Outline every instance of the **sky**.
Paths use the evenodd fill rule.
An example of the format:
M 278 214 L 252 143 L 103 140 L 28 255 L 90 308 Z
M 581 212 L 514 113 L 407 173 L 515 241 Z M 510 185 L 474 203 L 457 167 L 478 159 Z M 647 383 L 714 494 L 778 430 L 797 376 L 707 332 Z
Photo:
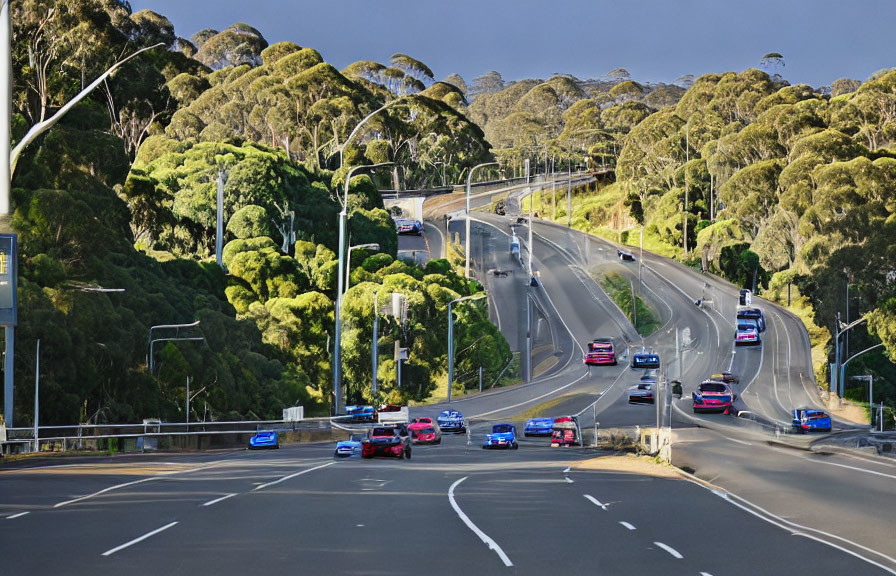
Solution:
M 864 80 L 882 68 L 896 67 L 896 0 L 877 0 L 411 0 L 129 0 L 135 12 L 147 8 L 168 17 L 179 36 L 188 38 L 203 28 L 223 29 L 236 22 L 245 22 L 260 30 L 269 43 L 288 41 L 318 50 L 326 61 L 340 69 L 357 60 L 387 61 L 392 54 L 400 51 L 426 63 L 439 79 L 455 72 L 467 80 L 495 69 L 507 80 L 547 78 L 558 72 L 584 78 L 599 78 L 618 66 L 627 69 L 635 80 L 646 82 L 671 82 L 683 75 L 738 71 L 757 66 L 765 53 L 778 52 L 784 56 L 785 68 L 780 72 L 788 81 L 820 87 L 844 76 Z

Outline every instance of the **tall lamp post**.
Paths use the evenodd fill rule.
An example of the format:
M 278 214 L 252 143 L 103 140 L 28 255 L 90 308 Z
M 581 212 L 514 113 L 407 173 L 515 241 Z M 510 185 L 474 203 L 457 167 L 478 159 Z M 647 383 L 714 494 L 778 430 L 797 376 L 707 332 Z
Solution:
M 371 169 L 392 164 L 392 162 L 377 163 L 379 164 L 356 166 L 350 169 L 346 176 L 344 187 L 344 196 L 342 208 L 339 217 L 338 284 L 337 288 L 335 312 L 335 343 L 333 372 L 334 378 L 334 415 L 338 415 L 342 399 L 341 380 L 341 312 L 342 296 L 344 289 L 346 240 L 347 206 L 350 182 L 353 173 L 357 171 Z
M 831 392 L 838 390 L 841 399 L 844 391 L 842 379 L 842 375 L 844 371 L 843 366 L 846 364 L 842 362 L 842 358 L 840 346 L 840 336 L 856 326 L 867 321 L 864 317 L 850 323 L 844 324 L 840 322 L 839 311 L 837 314 L 837 327 L 841 329 L 835 333 L 835 375 L 832 375 L 832 382 L 833 384 Z
M 468 280 L 470 277 L 470 198 L 473 173 L 478 169 L 487 166 L 498 165 L 497 162 L 481 163 L 473 167 L 468 174 L 466 185 L 465 235 L 465 240 L 466 244 L 465 251 L 465 276 Z
M 345 275 L 345 291 L 347 292 L 350 286 L 351 251 L 355 249 L 363 249 L 376 251 L 380 251 L 380 245 L 377 243 L 367 243 L 365 244 L 361 244 L 348 247 L 347 256 Z
M 340 157 L 340 167 L 342 167 L 344 162 L 344 150 L 363 125 L 376 115 L 381 112 L 405 100 L 405 97 L 400 97 L 387 103 L 369 114 L 360 121 L 355 127 L 340 147 L 339 149 Z
M 689 135 L 690 115 L 686 125 L 686 153 L 685 176 L 684 212 L 683 235 L 683 242 L 684 256 L 686 259 L 688 254 L 687 231 L 688 196 L 688 170 L 687 165 L 689 162 Z
M 478 300 L 486 297 L 486 293 L 479 293 L 474 295 L 458 298 L 453 300 L 448 303 L 448 375 L 447 398 L 448 403 L 451 399 L 451 392 L 454 379 L 454 323 L 452 311 L 452 306 L 457 303 L 464 301 Z

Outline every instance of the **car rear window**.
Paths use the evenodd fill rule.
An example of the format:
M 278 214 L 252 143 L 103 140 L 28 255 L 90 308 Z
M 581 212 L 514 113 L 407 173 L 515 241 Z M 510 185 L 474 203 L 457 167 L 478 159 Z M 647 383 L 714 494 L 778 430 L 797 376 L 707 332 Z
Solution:
M 492 431 L 494 433 L 508 433 L 512 431 L 512 426 L 510 425 L 494 425 Z
M 822 412 L 820 413 L 809 413 L 807 416 L 808 419 L 821 419 L 828 418 L 828 414 Z
M 750 324 L 738 324 L 738 330 L 742 332 L 746 331 L 750 331 L 754 330 L 754 326 Z
M 718 383 L 704 383 L 699 386 L 700 391 L 705 392 L 724 393 L 729 391 L 726 385 Z
M 371 435 L 374 436 L 389 436 L 394 435 L 394 429 L 390 428 L 373 428 Z

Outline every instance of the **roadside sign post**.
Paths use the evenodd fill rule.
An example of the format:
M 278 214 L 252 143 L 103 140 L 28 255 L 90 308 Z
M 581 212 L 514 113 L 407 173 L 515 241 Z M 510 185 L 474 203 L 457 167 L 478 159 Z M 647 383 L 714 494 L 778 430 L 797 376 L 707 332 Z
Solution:
M 6 425 L 10 427 L 14 426 L 13 412 L 14 350 L 15 327 L 17 322 L 17 236 L 13 234 L 0 234 L 0 325 L 4 326 L 5 340 L 4 377 L 4 409 L 3 413 Z

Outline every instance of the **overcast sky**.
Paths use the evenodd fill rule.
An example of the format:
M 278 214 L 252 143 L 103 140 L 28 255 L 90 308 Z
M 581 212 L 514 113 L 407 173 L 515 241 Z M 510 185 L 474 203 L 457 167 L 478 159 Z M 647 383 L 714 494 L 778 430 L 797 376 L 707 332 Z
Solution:
M 456 71 L 467 80 L 491 70 L 498 70 L 506 80 L 548 77 L 555 73 L 569 73 L 581 78 L 599 77 L 615 67 L 625 67 L 637 81 L 670 82 L 682 75 L 742 70 L 757 65 L 764 54 L 777 51 L 785 57 L 784 77 L 792 83 L 804 82 L 818 88 L 844 76 L 863 80 L 881 68 L 896 67 L 896 0 L 879 0 L 387 0 L 130 0 L 134 11 L 147 8 L 169 17 L 178 35 L 188 38 L 203 28 L 222 29 L 239 20 L 258 28 L 269 42 L 289 41 L 318 50 L 324 59 L 340 69 L 357 60 L 387 61 L 391 53 L 404 52 L 428 64 L 438 80 Z

